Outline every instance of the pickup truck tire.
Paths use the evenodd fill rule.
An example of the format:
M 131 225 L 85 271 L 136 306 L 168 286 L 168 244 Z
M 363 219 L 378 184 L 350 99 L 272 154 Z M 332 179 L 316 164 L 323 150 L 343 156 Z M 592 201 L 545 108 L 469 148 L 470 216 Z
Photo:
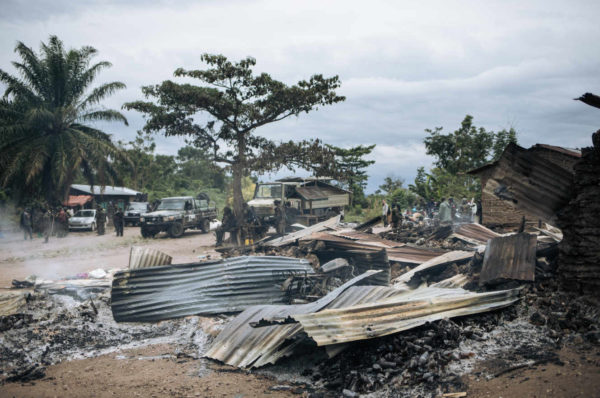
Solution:
M 210 230 L 210 223 L 208 219 L 204 219 L 201 223 L 201 229 L 204 233 L 208 233 Z
M 150 231 L 143 227 L 141 227 L 141 233 L 142 237 L 147 238 L 153 237 L 154 235 L 154 234 L 150 232 Z
M 178 222 L 174 222 L 169 228 L 168 232 L 171 237 L 176 238 L 180 237 L 184 234 L 184 229 L 182 223 Z

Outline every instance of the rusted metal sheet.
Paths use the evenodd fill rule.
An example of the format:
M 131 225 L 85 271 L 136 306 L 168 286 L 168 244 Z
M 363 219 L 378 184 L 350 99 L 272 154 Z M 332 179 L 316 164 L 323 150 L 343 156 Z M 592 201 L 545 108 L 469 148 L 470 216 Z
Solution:
M 26 304 L 27 298 L 31 293 L 31 290 L 4 290 L 0 292 L 0 316 L 6 316 L 16 314 L 23 310 Z
M 461 224 L 455 227 L 451 237 L 459 239 L 475 245 L 485 245 L 489 239 L 503 236 L 480 224 L 474 223 L 470 223 L 468 224 Z
M 526 233 L 520 233 L 514 235 L 492 239 L 488 242 L 485 253 L 482 270 L 480 274 L 480 285 L 506 280 L 534 281 L 535 275 L 536 249 L 537 236 Z
M 441 255 L 425 262 L 394 279 L 393 284 L 395 288 L 407 288 L 412 279 L 424 273 L 433 272 L 437 269 L 453 263 L 461 263 L 469 260 L 474 256 L 475 252 L 469 251 L 453 251 Z
M 324 346 L 380 337 L 411 329 L 436 320 L 485 312 L 508 306 L 518 300 L 519 289 L 507 290 L 484 293 L 474 293 L 461 289 L 450 289 L 429 287 L 410 291 L 371 303 L 354 305 L 336 309 L 325 309 L 319 312 L 294 314 L 290 317 L 299 322 L 304 332 L 320 346 Z
M 337 187 L 321 183 L 317 185 L 310 184 L 298 187 L 296 187 L 296 192 L 302 197 L 307 200 L 321 200 L 326 199 L 332 196 L 342 195 L 346 196 L 348 195 L 348 191 Z
M 124 322 L 153 321 L 198 314 L 210 314 L 239 312 L 253 305 L 283 303 L 285 299 L 285 293 L 279 286 L 292 275 L 315 273 L 307 260 L 286 257 L 266 256 L 244 256 L 224 260 L 136 269 L 117 272 L 114 276 L 111 293 L 111 307 L 115 321 Z
M 289 244 L 293 243 L 301 238 L 327 229 L 331 229 L 340 223 L 341 215 L 336 216 L 322 222 L 298 231 L 287 234 L 281 237 L 276 238 L 262 243 L 262 245 L 266 246 L 279 247 Z
M 130 250 L 129 265 L 129 269 L 134 269 L 152 267 L 159 266 L 170 265 L 172 261 L 172 257 L 158 250 L 150 248 L 132 246 Z
M 531 149 L 527 150 L 515 144 L 509 144 L 498 161 L 468 172 L 475 175 L 486 174 L 488 177 L 482 192 L 501 199 L 512 206 L 552 224 L 556 224 L 557 218 L 555 214 L 568 203 L 571 197 L 574 177 L 573 173 L 569 170 L 549 161 Z
M 352 279 L 320 299 L 311 303 L 299 305 L 271 305 L 250 307 L 236 317 L 222 330 L 204 356 L 230 365 L 243 368 L 258 367 L 274 363 L 281 358 L 291 355 L 300 340 L 295 338 L 302 329 L 299 324 L 274 325 L 254 328 L 249 324 L 258 322 L 264 319 L 285 318 L 293 313 L 308 313 L 318 311 L 330 304 L 349 288 L 381 271 L 369 271 Z M 363 289 L 350 293 L 354 300 L 346 298 L 340 302 L 345 303 L 351 302 L 355 303 L 368 298 L 385 296 L 384 290 L 391 294 L 396 294 L 389 289 L 377 288 L 377 293 Z
M 404 244 L 387 240 L 380 238 L 376 235 L 363 233 L 355 231 L 340 231 L 336 232 L 322 232 L 311 234 L 300 239 L 300 243 L 305 244 L 309 244 L 313 241 L 319 241 L 324 243 L 324 250 L 333 250 L 342 257 L 344 251 L 352 250 L 369 251 L 379 251 L 385 247 L 389 261 L 410 264 L 420 264 L 438 256 L 445 252 L 438 250 L 433 250 L 409 246 Z

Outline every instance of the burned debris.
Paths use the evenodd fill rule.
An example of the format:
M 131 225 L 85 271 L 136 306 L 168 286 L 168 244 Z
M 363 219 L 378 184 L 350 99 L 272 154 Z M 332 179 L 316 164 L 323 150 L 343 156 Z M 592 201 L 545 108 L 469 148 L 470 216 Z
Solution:
M 18 289 L 2 298 L 1 332 L 4 382 L 33 380 L 44 376 L 45 366 L 76 356 L 88 356 L 130 345 L 169 341 L 197 360 L 209 360 L 242 369 L 258 369 L 268 372 L 291 361 L 306 365 L 302 374 L 311 381 L 305 391 L 308 396 L 355 396 L 383 389 L 389 395 L 457 396 L 466 389 L 463 377 L 477 366 L 487 378 L 533 364 L 558 361 L 556 354 L 543 356 L 538 353 L 556 349 L 576 337 L 594 345 L 600 340 L 600 326 L 596 303 L 558 290 L 556 266 L 561 231 L 548 226 L 531 228 L 526 233 L 498 233 L 478 224 L 467 223 L 418 229 L 419 243 L 403 241 L 407 235 L 385 230 L 380 234 L 358 231 L 334 218 L 313 226 L 250 245 L 240 257 L 241 247 L 223 252 L 223 259 L 176 265 L 170 256 L 155 250 L 132 248 L 128 268 L 61 281 L 35 279 L 14 282 Z M 208 332 L 200 315 L 218 316 L 218 327 Z M 501 367 L 484 368 L 490 354 L 500 361 Z

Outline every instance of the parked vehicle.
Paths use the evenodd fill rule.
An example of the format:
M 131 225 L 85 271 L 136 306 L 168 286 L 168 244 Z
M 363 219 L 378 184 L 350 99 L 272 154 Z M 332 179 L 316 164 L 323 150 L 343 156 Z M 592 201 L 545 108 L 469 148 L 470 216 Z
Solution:
M 155 211 L 142 214 L 140 218 L 141 233 L 143 237 L 153 237 L 158 233 L 164 231 L 168 233 L 171 237 L 178 237 L 182 236 L 186 229 L 196 229 L 201 230 L 206 233 L 210 231 L 210 220 L 217 218 L 217 211 L 215 206 L 210 206 L 209 201 L 209 197 L 205 194 L 200 194 L 196 198 L 189 196 L 162 198 Z
M 309 226 L 327 219 L 341 213 L 344 207 L 350 204 L 350 192 L 330 184 L 327 179 L 316 179 L 288 178 L 269 183 L 260 183 L 256 185 L 254 197 L 248 204 L 262 224 L 272 226 L 280 230 L 279 214 L 285 214 L 286 225 L 297 223 Z
M 96 231 L 96 209 L 84 209 L 76 212 L 73 216 L 69 218 L 69 230 L 87 230 Z
M 125 225 L 132 225 L 137 226 L 140 222 L 140 218 L 141 214 L 148 212 L 148 202 L 131 202 L 124 213 L 124 219 Z

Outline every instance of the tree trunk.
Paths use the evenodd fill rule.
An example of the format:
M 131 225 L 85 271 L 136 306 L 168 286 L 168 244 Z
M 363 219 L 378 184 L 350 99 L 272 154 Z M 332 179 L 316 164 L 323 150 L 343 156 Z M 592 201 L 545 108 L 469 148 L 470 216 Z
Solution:
M 237 160 L 233 167 L 233 197 L 234 213 L 238 226 L 242 227 L 245 223 L 243 211 L 244 205 L 244 200 L 242 192 L 242 179 L 246 162 L 245 152 L 246 148 L 245 135 L 242 133 L 238 133 L 237 140 Z

